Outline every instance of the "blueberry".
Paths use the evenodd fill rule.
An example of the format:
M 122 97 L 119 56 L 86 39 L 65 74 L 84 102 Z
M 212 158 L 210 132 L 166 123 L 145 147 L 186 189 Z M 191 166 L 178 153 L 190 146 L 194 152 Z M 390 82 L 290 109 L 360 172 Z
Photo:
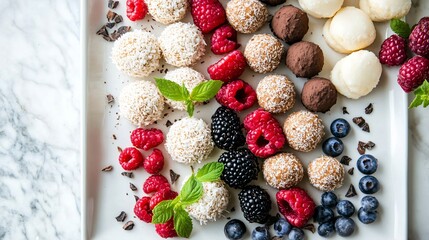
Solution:
M 350 131 L 350 125 L 346 120 L 342 118 L 338 118 L 332 122 L 330 128 L 331 132 L 335 137 L 342 138 L 348 135 Z
M 355 211 L 355 207 L 354 206 L 350 201 L 346 200 L 340 200 L 337 205 L 336 209 L 337 209 L 338 214 L 344 217 L 349 217 L 353 215 Z
M 355 223 L 351 218 L 341 217 L 335 221 L 335 229 L 338 234 L 343 237 L 347 237 L 351 235 L 354 232 L 355 228 Z
M 319 223 L 324 223 L 330 221 L 334 219 L 334 212 L 329 208 L 327 208 L 323 206 L 318 206 L 315 208 L 314 219 L 315 221 Z
M 332 208 L 336 206 L 338 201 L 336 194 L 332 192 L 326 192 L 322 194 L 321 199 L 321 204 L 325 207 Z
M 290 232 L 288 236 L 288 240 L 303 240 L 304 238 L 304 232 L 300 229 L 296 228 L 292 228 L 292 230 Z
M 377 159 L 371 155 L 369 154 L 363 154 L 357 161 L 357 167 L 360 172 L 364 174 L 372 174 L 376 172 L 378 166 Z
M 225 226 L 224 229 L 224 233 L 227 238 L 231 240 L 236 240 L 241 239 L 244 235 L 246 231 L 246 227 L 244 223 L 241 221 L 237 219 L 233 219 L 229 221 L 228 221 Z
M 376 220 L 377 216 L 377 212 L 375 211 L 365 211 L 362 206 L 358 211 L 358 218 L 362 223 L 367 224 L 373 223 Z
M 361 199 L 361 207 L 362 207 L 364 211 L 374 211 L 378 208 L 379 204 L 378 200 L 375 197 L 371 196 L 366 196 Z
M 380 188 L 378 180 L 375 177 L 371 176 L 365 176 L 361 178 L 359 182 L 359 189 L 365 194 L 371 194 L 376 193 L 379 189 Z
M 343 152 L 344 148 L 343 142 L 338 138 L 336 137 L 332 137 L 327 139 L 323 142 L 322 149 L 325 154 L 329 156 L 334 157 L 338 156 Z
M 292 227 L 288 221 L 283 218 L 279 218 L 274 224 L 274 229 L 277 236 L 282 236 L 286 235 L 291 231 Z
M 252 240 L 270 240 L 269 232 L 268 231 L 267 227 L 263 226 L 265 227 L 257 226 L 252 232 L 251 237 L 252 235 Z
M 335 232 L 335 226 L 334 221 L 331 221 L 327 222 L 320 224 L 317 230 L 318 234 L 322 237 L 328 237 L 326 238 L 333 236 Z

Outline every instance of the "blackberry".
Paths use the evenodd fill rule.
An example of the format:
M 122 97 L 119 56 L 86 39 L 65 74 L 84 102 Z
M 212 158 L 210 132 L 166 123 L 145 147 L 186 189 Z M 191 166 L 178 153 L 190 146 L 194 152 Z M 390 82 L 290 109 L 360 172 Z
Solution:
M 254 222 L 264 224 L 262 223 L 266 223 L 269 218 L 269 212 L 271 209 L 271 202 L 269 194 L 263 189 L 258 186 L 251 185 L 247 186 L 238 194 L 239 198 L 240 206 L 245 218 L 250 222 Z
M 233 188 L 243 188 L 254 179 L 257 179 L 259 170 L 257 159 L 248 149 L 244 148 L 239 149 L 230 151 L 223 152 L 217 161 L 224 164 L 224 169 L 222 173 L 221 178 L 227 185 Z
M 235 112 L 221 105 L 216 111 L 212 117 L 211 134 L 213 140 L 216 146 L 222 149 L 227 150 L 232 150 L 244 145 L 245 143 L 245 138 L 241 128 L 240 120 Z

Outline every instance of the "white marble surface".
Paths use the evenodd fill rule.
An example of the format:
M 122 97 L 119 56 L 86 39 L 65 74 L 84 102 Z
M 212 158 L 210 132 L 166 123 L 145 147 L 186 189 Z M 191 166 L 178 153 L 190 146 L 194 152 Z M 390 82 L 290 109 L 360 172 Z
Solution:
M 0 240 L 41 239 L 80 239 L 80 170 L 79 147 L 80 142 L 79 127 L 80 101 L 81 97 L 79 71 L 80 58 L 79 53 L 79 2 L 75 0 L 0 0 L 0 27 L 1 31 L 0 42 L 0 98 L 0 192 Z M 427 205 L 429 194 L 429 138 L 427 131 L 429 120 L 429 109 L 418 109 L 409 110 L 409 240 L 428 239 L 429 229 L 426 225 L 429 209 Z M 421 0 L 419 4 L 414 4 L 409 22 L 415 22 L 424 15 L 429 15 L 429 1 Z

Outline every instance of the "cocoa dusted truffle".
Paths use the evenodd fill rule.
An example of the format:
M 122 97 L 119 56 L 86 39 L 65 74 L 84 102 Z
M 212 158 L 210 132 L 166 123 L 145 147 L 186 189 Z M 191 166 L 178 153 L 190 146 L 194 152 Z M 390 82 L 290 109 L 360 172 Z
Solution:
M 276 6 L 282 4 L 286 2 L 286 0 L 259 0 L 263 3 L 267 4 L 271 6 Z
M 271 23 L 271 27 L 272 31 L 276 36 L 284 41 L 289 44 L 301 41 L 304 36 L 307 32 L 309 28 L 308 24 L 309 22 L 309 18 L 305 12 L 291 5 L 287 5 L 282 7 L 277 11 L 272 19 Z
M 321 49 L 317 44 L 311 42 L 303 41 L 291 45 L 287 52 L 286 60 L 286 64 L 289 69 L 298 77 L 310 78 L 318 74 L 322 70 L 324 63 L 324 57 L 323 53 Z
M 314 77 L 305 83 L 301 95 L 301 100 L 304 106 L 309 110 L 315 112 L 320 112 L 324 113 L 330 110 L 331 107 L 336 104 L 337 96 L 337 92 L 335 87 L 330 80 L 324 78 L 318 77 Z

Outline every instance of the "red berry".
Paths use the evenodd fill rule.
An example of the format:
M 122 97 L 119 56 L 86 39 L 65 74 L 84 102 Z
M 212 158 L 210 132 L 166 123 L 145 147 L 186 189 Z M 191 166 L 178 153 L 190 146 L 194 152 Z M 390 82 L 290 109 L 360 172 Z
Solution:
M 164 158 L 162 152 L 158 149 L 154 149 L 152 153 L 144 160 L 143 166 L 146 171 L 151 174 L 158 174 L 162 169 L 164 165 Z
M 219 91 L 216 96 L 216 99 L 220 104 L 238 112 L 249 108 L 253 106 L 257 99 L 256 93 L 254 89 L 247 83 L 242 80 L 235 80 L 224 85 Z
M 248 131 L 258 128 L 265 123 L 269 122 L 273 117 L 270 113 L 261 108 L 260 108 L 256 110 L 247 115 L 243 121 L 245 129 Z
M 391 66 L 395 66 L 403 64 L 406 60 L 407 59 L 406 50 L 406 43 L 405 39 L 397 35 L 393 35 L 388 38 L 384 40 L 381 46 L 381 48 L 379 52 L 379 59 L 380 63 L 385 64 Z
M 246 136 L 246 142 L 250 151 L 256 156 L 262 158 L 266 158 L 273 155 L 278 151 L 283 148 L 284 144 L 285 144 L 286 140 L 285 136 L 281 127 L 277 120 L 273 118 L 267 122 L 262 124 L 258 127 L 249 131 Z
M 143 157 L 139 150 L 133 147 L 130 147 L 123 149 L 119 156 L 119 162 L 123 169 L 126 170 L 134 170 L 136 169 L 143 164 Z
M 236 30 L 229 25 L 226 24 L 216 29 L 211 38 L 211 51 L 215 54 L 219 54 L 217 55 L 228 53 L 236 49 L 241 45 L 237 43 L 237 34 Z
M 155 193 L 164 190 L 170 190 L 170 185 L 168 181 L 164 176 L 160 175 L 152 175 L 144 182 L 143 186 L 143 190 L 146 194 Z
M 172 217 L 170 220 L 165 223 L 161 224 L 155 224 L 155 227 L 157 234 L 163 238 L 172 238 L 177 236 L 177 234 L 174 228 L 174 224 L 173 219 Z
M 291 225 L 300 228 L 304 226 L 307 222 L 313 215 L 315 210 L 315 204 L 311 197 L 307 194 L 305 190 L 296 187 L 285 190 L 281 190 L 276 194 L 277 204 L 279 208 L 280 213 L 284 216 Z
M 424 81 L 424 80 L 429 78 L 429 60 L 420 56 L 415 56 L 410 59 L 402 65 L 399 71 L 398 79 L 398 83 L 405 92 L 410 92 L 421 85 Z
M 177 197 L 178 195 L 178 193 L 169 189 L 161 191 L 158 192 L 154 195 L 151 197 L 149 205 L 150 205 L 150 209 L 153 210 L 157 204 L 164 200 L 171 200 Z
M 409 37 L 409 46 L 410 48 L 413 52 L 426 58 L 429 58 L 429 17 L 423 17 L 413 29 Z
M 146 151 L 161 144 L 164 140 L 164 136 L 161 130 L 154 128 L 149 129 L 137 128 L 131 134 L 130 138 L 133 145 L 134 146 L 138 148 L 142 149 Z
M 141 220 L 145 222 L 150 223 L 152 222 L 152 218 L 153 214 L 149 204 L 151 199 L 150 197 L 144 197 L 140 199 L 135 203 L 134 210 L 135 215 Z
M 127 16 L 131 21 L 135 21 L 143 19 L 146 15 L 148 10 L 146 3 L 145 4 L 144 0 L 127 0 L 126 4 L 127 8 L 126 11 Z
M 191 12 L 193 19 L 195 25 L 201 29 L 202 33 L 208 33 L 217 27 L 223 24 L 226 20 L 226 14 L 224 9 L 221 3 L 217 0 L 191 0 Z
M 242 52 L 238 50 L 234 50 L 234 51 L 225 56 L 217 62 L 209 66 L 207 70 L 211 78 L 215 80 L 221 80 L 225 82 L 228 82 L 232 80 L 238 79 L 239 77 L 244 71 L 247 64 Z

